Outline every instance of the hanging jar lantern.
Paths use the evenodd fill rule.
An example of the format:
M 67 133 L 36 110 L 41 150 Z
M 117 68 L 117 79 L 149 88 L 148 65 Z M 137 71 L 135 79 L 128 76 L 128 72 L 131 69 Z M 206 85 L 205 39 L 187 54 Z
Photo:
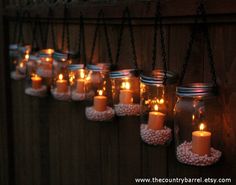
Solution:
M 40 58 L 40 59 L 37 69 L 37 74 L 42 77 L 44 78 L 51 79 L 52 77 L 52 72 L 53 58 L 52 58 L 54 51 L 53 49 L 46 49 L 39 51 L 38 57 Z M 50 86 L 50 81 L 52 80 L 49 80 L 49 84 Z
M 88 105 L 86 108 L 86 116 L 89 120 L 96 121 L 107 121 L 112 119 L 114 115 L 114 111 L 112 107 L 111 94 L 111 88 L 109 76 L 109 72 L 110 64 L 106 63 L 99 63 L 101 64 L 93 65 L 87 65 L 87 68 L 88 74 L 86 78 L 86 96 L 88 100 Z
M 53 65 L 53 75 L 52 73 L 53 78 L 53 82 L 51 88 L 51 92 L 54 98 L 60 100 L 69 100 L 71 95 L 70 93 L 69 74 L 68 65 L 69 65 L 71 61 L 68 57 L 68 54 L 66 53 L 58 52 L 54 52 L 53 57 L 54 58 Z
M 16 46 L 12 46 L 13 68 L 12 72 L 11 73 L 11 78 L 17 80 L 19 80 L 25 78 L 26 74 L 26 63 L 28 62 L 31 49 L 31 47 L 30 45 L 20 46 L 14 45 Z
M 140 119 L 141 117 L 141 129 L 140 131 L 142 140 L 148 144 L 155 145 L 165 145 L 171 142 L 172 136 L 171 129 L 167 125 L 170 119 L 170 116 L 174 106 L 171 106 L 172 98 L 174 94 L 177 77 L 175 73 L 168 71 L 166 73 L 166 80 L 165 85 L 163 82 L 165 74 L 164 70 L 155 70 L 150 73 L 142 74 L 140 79 L 141 81 L 140 88 L 141 98 L 140 102 L 141 108 Z
M 197 9 L 197 13 L 195 19 L 195 25 L 194 25 L 185 58 L 179 83 L 176 92 L 178 98 L 174 110 L 174 122 L 176 149 L 176 156 L 179 162 L 190 165 L 199 166 L 208 166 L 217 162 L 220 158 L 222 154 L 220 150 L 222 143 L 221 133 L 222 131 L 222 113 L 217 94 L 218 87 L 211 46 L 209 38 L 209 34 L 206 19 L 206 11 L 204 5 L 204 1 L 201 1 Z M 203 31 L 207 47 L 208 59 L 213 83 L 196 83 L 184 84 L 183 82 L 192 50 L 194 41 L 198 30 Z M 203 24 L 198 24 L 200 18 Z M 198 29 L 199 25 L 203 28 Z
M 30 54 L 29 59 L 26 65 L 27 76 L 26 77 L 25 94 L 32 96 L 42 97 L 46 96 L 47 92 L 47 87 L 43 78 L 36 73 L 37 71 L 38 64 L 40 61 L 40 60 L 37 56 L 33 55 L 31 55 Z
M 18 50 L 19 45 L 17 44 L 13 44 L 9 45 L 9 55 L 11 67 L 11 78 L 17 80 L 17 79 L 21 79 L 24 78 L 24 75 L 21 75 L 18 70 L 16 70 L 19 58 L 19 48 Z
M 69 74 L 69 79 L 71 90 L 71 99 L 75 101 L 81 101 L 86 99 L 86 87 L 87 71 L 88 70 L 84 69 L 84 64 L 72 64 L 68 66 Z
M 126 69 L 124 70 L 114 71 L 110 73 L 110 76 L 112 84 L 112 94 L 115 112 L 117 116 L 128 116 L 139 115 L 140 111 L 140 103 L 139 82 L 139 74 L 138 70 L 132 69 Z
M 221 113 L 219 109 L 220 105 L 218 100 L 214 93 L 214 87 L 212 84 L 200 83 L 191 83 L 193 84 L 188 84 L 177 87 L 177 95 L 178 99 L 175 106 L 174 111 L 175 130 L 176 150 L 176 155 L 179 162 L 191 165 L 204 166 L 211 165 L 215 163 L 220 159 L 221 155 L 220 147 L 222 139 L 220 138 L 221 130 L 219 120 Z

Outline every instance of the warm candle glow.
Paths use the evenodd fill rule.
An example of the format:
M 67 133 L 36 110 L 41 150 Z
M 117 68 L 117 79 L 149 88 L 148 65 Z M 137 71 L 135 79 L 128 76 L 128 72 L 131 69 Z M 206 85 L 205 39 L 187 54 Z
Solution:
M 162 104 L 164 103 L 164 99 L 163 98 L 159 100 L 159 103 Z
M 24 66 L 22 62 L 19 64 L 20 68 L 23 68 Z
M 103 90 L 99 90 L 97 91 L 99 96 L 102 96 L 103 94 Z
M 205 128 L 206 127 L 204 123 L 201 123 L 199 126 L 200 131 L 203 131 Z
M 80 73 L 80 78 L 83 78 L 81 79 L 85 78 L 85 75 L 83 70 L 81 70 Z
M 122 82 L 121 87 L 122 89 L 126 89 L 129 90 L 130 88 L 130 83 L 128 82 Z
M 157 109 L 159 109 L 157 104 L 154 105 L 154 110 L 157 111 L 159 110 Z
M 50 58 L 46 58 L 46 61 L 49 62 L 50 62 Z
M 47 51 L 47 54 L 51 55 L 54 51 L 53 49 L 47 49 L 46 53 Z
M 25 57 L 26 60 L 30 59 L 29 58 L 29 54 L 26 54 Z
M 63 75 L 61 73 L 59 76 L 59 80 L 63 80 Z
M 192 115 L 192 121 L 196 120 L 195 119 L 195 115 Z

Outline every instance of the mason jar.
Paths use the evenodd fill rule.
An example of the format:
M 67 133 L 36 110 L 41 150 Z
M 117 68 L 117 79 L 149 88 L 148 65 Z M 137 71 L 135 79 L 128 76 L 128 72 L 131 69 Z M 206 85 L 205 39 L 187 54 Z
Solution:
M 53 60 L 52 56 L 54 52 L 54 50 L 52 49 L 45 49 L 40 51 L 39 50 L 38 56 L 40 59 L 40 61 L 37 68 L 37 74 L 42 77 L 49 80 L 48 84 L 49 83 L 48 85 L 50 85 L 50 83 L 52 76 L 52 70 Z
M 70 60 L 68 60 L 68 54 L 66 53 L 58 52 L 54 52 L 53 55 L 53 63 L 52 76 L 53 80 L 51 88 L 51 92 L 54 98 L 60 100 L 70 100 L 71 93 L 69 79 L 69 74 L 68 65 L 70 64 Z
M 114 109 L 117 116 L 138 116 L 140 113 L 140 88 L 139 75 L 139 71 L 135 69 L 125 69 L 123 70 L 111 71 L 110 76 L 112 84 L 112 96 L 114 105 Z
M 28 62 L 31 49 L 31 46 L 29 45 L 22 46 L 16 45 L 12 45 L 10 49 L 10 58 L 12 61 L 12 67 L 11 78 L 17 80 L 19 80 L 25 78 L 26 74 L 26 63 Z
M 107 121 L 111 120 L 114 116 L 114 111 L 112 107 L 111 86 L 110 82 L 109 75 L 110 64 L 106 63 L 101 63 L 103 64 L 91 65 L 87 65 L 87 72 L 88 72 L 86 80 L 86 96 L 87 100 L 86 115 L 87 119 L 94 121 Z
M 26 69 L 27 73 L 25 83 L 26 83 L 25 88 L 25 94 L 32 96 L 43 97 L 47 95 L 47 84 L 46 84 L 44 79 L 36 73 L 37 71 L 38 64 L 40 61 L 40 60 L 37 56 L 33 55 L 30 55 L 29 57 L 29 61 L 27 62 Z
M 172 118 L 173 105 L 173 97 L 175 97 L 175 91 L 177 76 L 174 72 L 168 71 L 166 73 L 162 70 L 156 70 L 151 71 L 151 73 L 141 73 L 140 84 L 141 98 L 140 102 L 141 108 L 141 112 L 140 116 L 141 124 L 140 131 L 142 140 L 148 144 L 155 145 L 164 145 L 169 144 L 172 139 L 172 131 L 169 126 L 171 122 Z
M 211 165 L 217 162 L 220 158 L 222 153 L 220 149 L 222 145 L 222 137 L 221 139 L 222 131 L 222 112 L 218 96 L 216 96 L 215 92 L 215 88 L 212 84 L 204 83 L 192 83 L 177 87 L 176 93 L 178 98 L 174 109 L 174 129 L 176 148 L 176 156 L 179 162 L 186 164 L 198 166 L 206 166 Z
M 88 70 L 84 69 L 84 64 L 72 64 L 68 66 L 69 74 L 69 79 L 71 90 L 71 99 L 75 101 L 81 101 L 86 99 L 86 85 L 87 71 Z

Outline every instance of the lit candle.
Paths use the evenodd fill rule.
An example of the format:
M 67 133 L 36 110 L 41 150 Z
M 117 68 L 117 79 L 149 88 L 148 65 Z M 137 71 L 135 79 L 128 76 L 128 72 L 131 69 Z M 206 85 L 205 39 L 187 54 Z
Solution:
M 85 75 L 83 70 L 81 70 L 80 73 L 80 77 L 77 81 L 77 84 L 76 89 L 77 93 L 84 93 L 85 89 L 85 79 L 84 81 Z
M 61 74 L 60 73 L 59 78 L 56 82 L 57 86 L 57 92 L 60 93 L 64 93 L 68 91 L 67 80 L 63 79 L 63 75 Z
M 94 108 L 96 111 L 100 111 L 101 112 L 106 110 L 107 104 L 107 97 L 103 95 L 103 91 L 102 90 L 98 90 L 98 96 L 95 96 L 94 99 Z
M 25 73 L 26 72 L 26 68 L 24 63 L 22 62 L 21 61 L 17 67 L 16 66 L 17 71 L 21 73 Z
M 42 85 L 42 78 L 40 76 L 36 75 L 35 75 L 31 77 L 32 84 L 32 88 L 35 89 L 40 89 Z
M 123 89 L 120 90 L 119 99 L 120 103 L 123 104 L 131 104 L 133 103 L 132 90 L 130 90 L 130 83 L 128 82 L 122 82 L 121 88 Z
M 149 112 L 148 123 L 148 128 L 155 130 L 159 130 L 163 129 L 164 126 L 165 114 L 164 114 L 160 112 L 158 112 L 158 106 L 156 103 L 154 106 L 154 111 Z
M 203 123 L 202 122 L 199 126 L 200 131 L 196 131 L 192 132 L 192 152 L 197 154 L 201 156 L 204 155 L 208 155 L 210 154 L 211 140 L 211 132 L 205 131 L 204 132 L 205 124 Z

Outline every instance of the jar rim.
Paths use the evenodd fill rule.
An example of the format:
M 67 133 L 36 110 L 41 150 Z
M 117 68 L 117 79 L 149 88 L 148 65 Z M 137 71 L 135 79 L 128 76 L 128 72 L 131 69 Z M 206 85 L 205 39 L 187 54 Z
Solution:
M 40 56 L 38 57 L 51 57 L 55 51 L 55 50 L 51 48 L 46 48 L 48 49 L 44 49 L 40 50 L 38 55 Z M 50 53 L 46 52 L 48 51 L 52 51 Z
M 177 87 L 176 90 L 176 94 L 181 97 L 193 97 L 197 96 L 201 97 L 210 96 L 214 96 L 216 91 L 216 87 L 211 83 L 189 83 Z
M 139 70 L 135 69 L 124 69 L 120 70 L 117 70 L 110 72 L 110 78 L 119 78 L 134 77 L 138 77 L 139 75 Z
M 68 64 L 68 69 L 72 71 L 82 69 L 84 69 L 84 64 L 70 64 L 69 66 Z
M 14 50 L 12 51 L 18 50 L 19 46 L 19 44 L 10 44 L 9 46 L 9 50 Z
M 100 63 L 96 64 L 88 64 L 86 65 L 86 69 L 93 71 L 97 71 L 97 72 L 101 71 L 108 72 L 110 69 L 111 64 L 109 63 Z
M 162 85 L 164 81 L 165 73 L 165 71 L 161 69 L 156 69 L 150 72 L 142 73 L 140 79 L 142 83 L 150 85 Z M 170 71 L 166 71 L 166 83 L 169 84 L 173 84 L 177 82 L 178 77 L 177 73 Z

